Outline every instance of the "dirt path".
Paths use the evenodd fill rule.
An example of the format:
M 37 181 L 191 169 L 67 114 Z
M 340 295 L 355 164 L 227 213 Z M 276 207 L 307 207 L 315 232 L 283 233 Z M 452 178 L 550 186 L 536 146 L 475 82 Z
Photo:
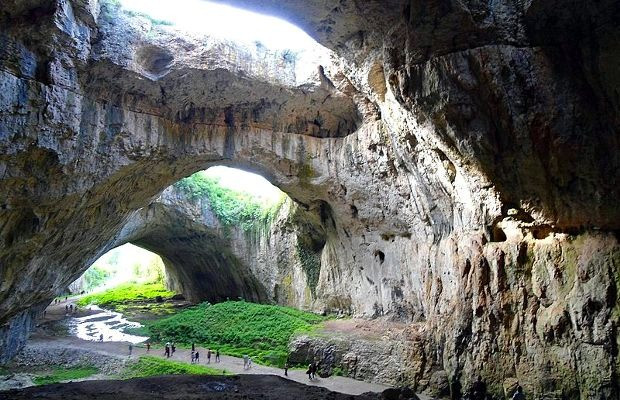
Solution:
M 389 386 L 359 381 L 350 378 L 334 376 L 326 378 L 320 378 L 310 381 L 304 370 L 289 370 L 286 378 L 282 369 L 255 364 L 249 369 L 243 369 L 243 359 L 231 356 L 221 355 L 221 361 L 216 364 L 213 355 L 209 364 L 207 360 L 207 349 L 200 347 L 196 348 L 200 353 L 200 364 L 217 369 L 221 369 L 234 374 L 247 374 L 276 375 L 297 382 L 312 386 L 323 387 L 336 392 L 355 395 L 367 392 L 381 392 Z M 39 347 L 61 348 L 71 348 L 98 352 L 108 355 L 129 358 L 137 358 L 142 355 L 148 355 L 165 358 L 164 354 L 162 349 L 152 349 L 148 353 L 144 345 L 134 345 L 131 357 L 129 354 L 128 343 L 120 342 L 104 342 L 88 341 L 73 337 L 59 337 L 47 334 L 44 328 L 33 335 L 30 343 Z M 45 316 L 41 323 L 61 320 L 66 318 L 65 305 L 75 304 L 76 298 L 69 299 L 49 306 Z M 184 349 L 178 349 L 170 359 L 183 362 L 190 363 L 191 351 Z M 81 310 L 69 316 L 76 317 L 93 314 L 87 310 Z

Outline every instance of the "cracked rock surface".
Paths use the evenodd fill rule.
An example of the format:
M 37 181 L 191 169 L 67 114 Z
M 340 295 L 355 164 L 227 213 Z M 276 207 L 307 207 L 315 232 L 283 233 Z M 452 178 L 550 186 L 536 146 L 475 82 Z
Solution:
M 436 0 L 352 1 L 230 1 L 235 4 L 273 13 L 297 23 L 330 50 L 302 75 L 298 65 L 277 52 L 186 35 L 125 13 L 111 3 L 82 0 L 7 0 L 0 5 L 0 357 L 9 359 L 24 341 L 37 312 L 103 253 L 124 241 L 133 240 L 162 253 L 172 254 L 155 221 L 177 224 L 179 235 L 195 231 L 214 234 L 212 244 L 223 239 L 215 225 L 187 220 L 188 205 L 163 190 L 181 178 L 217 163 L 258 171 L 291 197 L 292 203 L 251 249 L 240 236 L 222 242 L 238 265 L 222 272 L 222 298 L 229 293 L 321 311 L 341 312 L 364 318 L 391 318 L 416 327 L 416 342 L 403 352 L 404 383 L 423 390 L 446 385 L 466 391 L 479 373 L 495 395 L 517 380 L 530 394 L 551 394 L 566 398 L 619 398 L 618 382 L 620 230 L 619 39 L 620 6 L 613 0 L 496 2 Z M 190 287 L 180 263 L 191 273 L 204 266 L 185 262 L 196 248 L 198 241 L 182 247 L 185 257 L 168 256 L 167 266 L 177 265 L 176 285 L 200 298 L 206 286 Z M 318 274 L 303 268 L 301 257 L 284 251 L 302 237 Z M 224 268 L 206 268 L 212 278 Z

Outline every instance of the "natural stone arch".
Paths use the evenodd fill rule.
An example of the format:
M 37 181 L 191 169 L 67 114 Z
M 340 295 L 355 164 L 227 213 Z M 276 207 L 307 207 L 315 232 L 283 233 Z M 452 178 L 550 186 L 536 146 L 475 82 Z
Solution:
M 1 25 L 10 55 L 1 59 L 0 121 L 2 157 L 1 225 L 0 322 L 13 321 L 8 329 L 0 328 L 0 340 L 22 338 L 28 318 L 95 255 L 141 206 L 168 184 L 216 160 L 263 165 L 302 204 L 318 198 L 328 204 L 336 226 L 328 235 L 321 256 L 327 267 L 318 279 L 316 307 L 337 303 L 359 316 L 391 315 L 421 324 L 425 354 L 404 361 L 412 385 L 428 381 L 435 369 L 466 387 L 478 370 L 499 389 L 505 376 L 532 379 L 534 388 L 549 388 L 535 371 L 559 370 L 566 374 L 550 385 L 577 398 L 617 397 L 617 354 L 612 351 L 617 343 L 618 210 L 618 166 L 617 29 L 617 1 L 571 2 L 557 16 L 552 10 L 556 2 L 453 2 L 393 1 L 343 2 L 338 8 L 325 1 L 259 2 L 296 20 L 345 58 L 341 69 L 322 68 L 313 86 L 294 89 L 281 80 L 258 74 L 243 78 L 236 63 L 229 69 L 207 64 L 204 78 L 231 83 L 213 97 L 194 91 L 204 72 L 192 57 L 158 64 L 148 81 L 139 73 L 144 63 L 131 64 L 138 46 L 163 44 L 124 30 L 127 46 L 114 39 L 115 25 L 101 23 L 83 1 L 60 1 L 31 13 L 41 2 L 2 2 Z M 328 108 L 343 110 L 342 120 L 332 111 L 326 125 L 314 117 Z M 489 241 L 496 226 L 506 233 L 506 241 Z M 255 83 L 258 90 L 234 96 L 235 89 Z M 136 114 L 141 129 L 118 129 L 134 124 L 126 117 Z M 549 224 L 551 231 L 543 241 L 535 232 Z M 214 136 L 217 146 L 203 145 Z M 12 17 L 33 25 L 12 23 Z M 1 342 L 0 349 L 18 347 Z M 184 85 L 174 83 L 188 75 Z
M 217 226 L 184 211 L 182 205 L 178 205 L 157 201 L 135 212 L 120 232 L 115 244 L 131 243 L 157 254 L 162 258 L 166 269 L 167 283 L 171 289 L 183 294 L 186 299 L 193 302 L 207 301 L 214 302 L 242 298 L 249 301 L 260 302 L 269 301 L 264 286 L 254 275 L 247 265 L 235 255 L 230 247 L 230 239 L 224 238 Z

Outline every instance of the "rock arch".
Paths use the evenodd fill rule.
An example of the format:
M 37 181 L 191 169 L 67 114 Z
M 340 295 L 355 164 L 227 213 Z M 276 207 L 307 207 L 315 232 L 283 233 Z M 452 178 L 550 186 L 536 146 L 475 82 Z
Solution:
M 498 394 L 505 379 L 527 379 L 533 392 L 553 388 L 581 398 L 617 397 L 618 358 L 612 350 L 618 341 L 618 297 L 619 160 L 617 78 L 617 1 L 572 2 L 552 21 L 554 2 L 498 3 L 395 1 L 340 2 L 338 7 L 319 1 L 261 2 L 261 7 L 293 19 L 342 57 L 318 68 L 316 76 L 299 83 L 290 63 L 280 67 L 281 55 L 268 53 L 261 61 L 246 51 L 213 41 L 207 47 L 149 25 L 143 29 L 111 8 L 91 9 L 89 2 L 68 0 L 24 2 L 10 0 L 0 5 L 0 242 L 0 350 L 19 348 L 34 312 L 108 248 L 138 210 L 149 205 L 163 189 L 180 178 L 218 161 L 260 170 L 304 208 L 329 210 L 328 226 L 320 253 L 321 269 L 310 306 L 318 311 L 336 305 L 358 316 L 386 315 L 422 325 L 420 344 L 406 365 L 410 383 L 423 385 L 436 372 L 467 386 L 479 370 Z M 143 48 L 164 50 L 147 68 L 134 56 Z M 530 373 L 540 371 L 563 371 L 550 383 Z M 506 237 L 492 241 L 493 226 L 500 226 Z M 375 252 L 385 254 L 383 263 L 376 262 Z M 236 4 L 257 5 L 247 0 L 235 0 Z

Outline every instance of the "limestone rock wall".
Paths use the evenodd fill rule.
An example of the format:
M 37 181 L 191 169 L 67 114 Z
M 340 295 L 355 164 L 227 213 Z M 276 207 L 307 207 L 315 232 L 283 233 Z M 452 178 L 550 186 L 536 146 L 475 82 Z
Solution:
M 257 239 L 255 247 L 256 265 L 245 259 L 244 265 L 263 280 L 266 294 L 283 303 L 368 317 L 386 316 L 421 325 L 421 345 L 407 352 L 408 383 L 422 387 L 440 375 L 465 390 L 479 373 L 497 394 L 505 381 L 521 380 L 529 393 L 550 393 L 567 398 L 618 398 L 618 287 L 619 171 L 617 44 L 619 12 L 617 1 L 515 2 L 449 1 L 343 2 L 338 6 L 322 1 L 261 2 L 263 10 L 275 10 L 302 25 L 337 54 L 301 86 L 290 67 L 278 65 L 275 53 L 266 64 L 255 64 L 254 53 L 221 44 L 199 48 L 193 40 L 156 29 L 88 1 L 3 2 L 0 14 L 0 319 L 3 344 L 11 337 L 25 337 L 26 324 L 16 323 L 27 310 L 52 298 L 98 257 L 117 244 L 136 211 L 149 205 L 166 187 L 183 177 L 214 164 L 239 166 L 262 173 L 312 216 L 301 217 L 294 226 L 305 228 L 306 267 L 278 267 L 292 262 L 285 252 L 268 255 L 268 248 L 299 244 L 272 236 Z M 308 282 L 308 266 L 318 266 L 320 272 Z M 275 270 L 265 269 L 271 259 Z M 278 80 L 271 73 L 284 71 Z

